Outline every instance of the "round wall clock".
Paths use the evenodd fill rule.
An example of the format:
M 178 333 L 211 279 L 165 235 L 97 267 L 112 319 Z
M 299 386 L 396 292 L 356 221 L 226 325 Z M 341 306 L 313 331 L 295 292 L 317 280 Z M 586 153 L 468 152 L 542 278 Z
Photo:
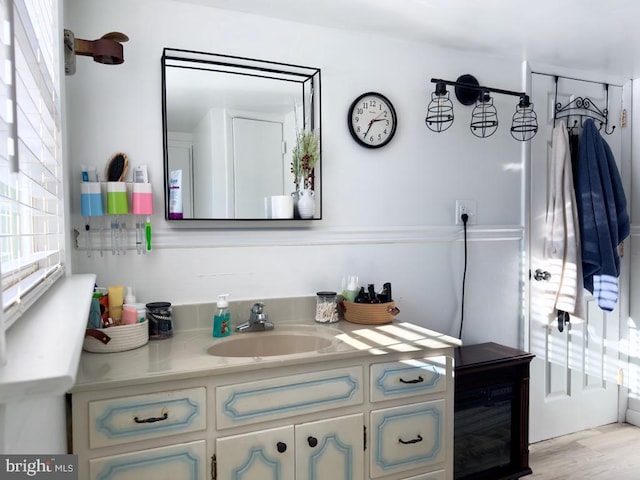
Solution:
M 382 94 L 375 92 L 367 92 L 355 99 L 349 108 L 347 121 L 350 133 L 356 142 L 365 147 L 370 148 L 377 148 L 382 147 L 390 142 L 396 132 L 397 124 L 397 118 L 395 110 L 391 102 Z

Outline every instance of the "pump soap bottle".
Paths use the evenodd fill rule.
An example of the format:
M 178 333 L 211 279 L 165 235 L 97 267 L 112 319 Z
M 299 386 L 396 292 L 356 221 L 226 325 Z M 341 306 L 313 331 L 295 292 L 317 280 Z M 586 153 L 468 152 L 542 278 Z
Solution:
M 212 335 L 217 338 L 221 337 L 225 337 L 231 334 L 231 318 L 228 306 L 228 300 L 229 294 L 222 294 L 218 296 L 217 307 L 217 311 L 213 319 L 213 330 Z

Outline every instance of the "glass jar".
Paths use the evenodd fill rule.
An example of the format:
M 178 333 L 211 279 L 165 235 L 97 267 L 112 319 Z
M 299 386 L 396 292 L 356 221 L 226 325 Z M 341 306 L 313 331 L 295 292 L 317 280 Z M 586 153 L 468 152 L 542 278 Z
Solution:
M 171 303 L 167 302 L 155 302 L 146 304 L 147 318 L 149 325 L 149 339 L 164 339 L 172 337 L 173 333 L 172 322 L 172 312 Z
M 336 323 L 339 319 L 337 307 L 337 293 L 330 291 L 317 292 L 317 300 L 315 321 L 321 323 Z

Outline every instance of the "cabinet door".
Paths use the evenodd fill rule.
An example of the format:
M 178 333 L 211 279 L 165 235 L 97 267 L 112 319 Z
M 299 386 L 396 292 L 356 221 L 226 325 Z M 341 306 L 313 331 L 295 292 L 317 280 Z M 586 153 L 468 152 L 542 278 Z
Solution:
M 295 426 L 296 460 L 296 480 L 362 480 L 364 463 L 363 413 L 302 424 Z
M 217 479 L 224 480 L 294 480 L 294 426 L 287 426 L 262 431 L 220 438 L 216 440 Z
M 205 440 L 139 451 L 132 453 L 116 455 L 89 460 L 90 480 L 140 480 L 144 479 L 165 480 L 200 480 L 206 477 L 207 458 Z

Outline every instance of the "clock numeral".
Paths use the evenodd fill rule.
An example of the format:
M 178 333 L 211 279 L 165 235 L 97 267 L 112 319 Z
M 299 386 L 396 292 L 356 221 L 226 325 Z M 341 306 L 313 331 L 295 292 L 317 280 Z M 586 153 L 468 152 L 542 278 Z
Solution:
M 360 133 L 361 132 L 361 128 L 359 125 L 356 130 L 357 133 Z
M 358 123 L 360 119 L 360 117 L 356 116 L 355 118 L 355 122 Z
M 372 135 L 369 139 L 369 140 L 372 144 L 374 142 L 374 138 Z
M 363 114 L 364 110 L 362 108 L 358 108 L 357 111 L 358 114 Z

